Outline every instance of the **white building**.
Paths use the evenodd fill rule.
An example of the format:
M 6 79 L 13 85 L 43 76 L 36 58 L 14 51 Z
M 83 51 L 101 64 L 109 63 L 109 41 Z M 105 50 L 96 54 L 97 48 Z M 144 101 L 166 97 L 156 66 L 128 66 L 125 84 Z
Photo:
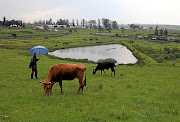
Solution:
M 47 25 L 47 27 L 51 29 L 60 28 L 67 28 L 67 26 L 65 25 Z

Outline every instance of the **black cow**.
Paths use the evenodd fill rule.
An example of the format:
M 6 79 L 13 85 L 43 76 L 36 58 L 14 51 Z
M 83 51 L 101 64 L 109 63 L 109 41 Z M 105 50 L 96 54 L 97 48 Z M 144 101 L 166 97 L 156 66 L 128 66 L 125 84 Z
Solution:
M 102 76 L 102 71 L 103 69 L 105 76 L 106 74 L 104 70 L 105 69 L 107 69 L 107 71 L 110 67 L 112 72 L 111 73 L 112 76 L 113 71 L 115 76 L 115 71 L 114 66 L 115 68 L 115 63 L 113 62 L 108 61 L 110 62 L 102 62 L 98 63 L 97 67 L 94 69 L 93 70 L 93 74 L 95 74 L 97 70 L 101 70 L 101 74 Z

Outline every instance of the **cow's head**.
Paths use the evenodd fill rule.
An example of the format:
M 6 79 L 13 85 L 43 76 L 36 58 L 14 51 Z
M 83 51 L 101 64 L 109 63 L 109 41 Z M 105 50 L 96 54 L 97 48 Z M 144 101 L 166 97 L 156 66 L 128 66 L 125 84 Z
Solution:
M 43 89 L 44 87 L 44 94 L 47 95 L 50 93 L 52 93 L 52 88 L 54 84 L 54 82 L 46 82 L 42 80 L 43 81 L 39 81 L 39 83 L 43 83 L 44 84 Z
M 93 68 L 93 74 L 97 73 L 96 72 L 95 68 L 94 70 Z

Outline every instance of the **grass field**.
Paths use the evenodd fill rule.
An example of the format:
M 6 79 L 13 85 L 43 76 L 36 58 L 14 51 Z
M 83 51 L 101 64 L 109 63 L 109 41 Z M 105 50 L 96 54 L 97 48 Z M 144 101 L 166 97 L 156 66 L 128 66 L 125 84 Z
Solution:
M 28 28 L 21 29 L 17 28 L 13 29 L 4 28 L 0 28 L 0 37 L 10 37 L 13 35 L 11 34 L 16 34 L 16 36 L 25 36 L 38 35 L 42 35 L 55 34 L 59 34 L 61 32 L 62 34 L 62 32 L 66 32 L 66 30 L 62 30 L 59 32 L 48 31 L 42 30 L 26 29 Z
M 179 59 L 173 60 L 169 60 L 163 63 L 157 63 L 155 60 L 133 48 L 132 44 L 130 43 L 128 39 L 113 37 L 105 37 L 89 35 L 88 33 L 96 31 L 94 30 L 80 30 L 79 32 L 74 34 L 55 38 L 51 37 L 47 38 L 41 37 L 37 38 L 11 39 L 0 39 L 0 68 L 1 66 L 0 75 L 0 121 L 131 121 L 171 121 L 176 122 L 180 121 L 180 74 L 180 63 Z M 29 49 L 36 45 L 41 45 L 45 46 L 52 51 L 56 49 L 101 44 L 108 44 L 112 43 L 124 43 L 136 53 L 137 51 L 141 57 L 146 59 L 146 63 L 143 65 L 135 65 L 131 66 L 125 65 L 119 65 L 115 67 L 116 72 L 116 76 L 111 76 L 111 70 L 106 71 L 106 76 L 102 75 L 98 71 L 96 75 L 92 75 L 92 71 L 96 64 L 88 63 L 83 63 L 87 68 L 86 74 L 87 76 L 87 84 L 83 93 L 75 94 L 78 89 L 78 80 L 76 79 L 72 81 L 63 81 L 63 88 L 64 94 L 60 93 L 59 83 L 55 84 L 53 90 L 53 94 L 48 96 L 44 96 L 44 92 L 42 84 L 38 83 L 38 81 L 46 79 L 50 68 L 53 64 L 64 63 L 80 63 L 76 61 L 63 60 L 45 55 L 37 56 L 40 60 L 38 62 L 38 79 L 30 79 L 30 75 L 31 71 L 28 67 L 31 56 L 29 53 Z M 134 44 L 149 46 L 156 48 L 160 45 L 163 50 L 164 47 L 175 48 L 173 47 L 179 48 L 179 44 L 173 42 L 161 44 L 144 40 L 135 40 Z

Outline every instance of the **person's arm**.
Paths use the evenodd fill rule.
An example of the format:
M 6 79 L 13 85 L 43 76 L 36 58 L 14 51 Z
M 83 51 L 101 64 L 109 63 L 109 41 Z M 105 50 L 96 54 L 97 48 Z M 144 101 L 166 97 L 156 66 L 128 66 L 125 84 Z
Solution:
M 37 57 L 35 57 L 35 60 L 36 62 L 41 58 L 37 59 Z

